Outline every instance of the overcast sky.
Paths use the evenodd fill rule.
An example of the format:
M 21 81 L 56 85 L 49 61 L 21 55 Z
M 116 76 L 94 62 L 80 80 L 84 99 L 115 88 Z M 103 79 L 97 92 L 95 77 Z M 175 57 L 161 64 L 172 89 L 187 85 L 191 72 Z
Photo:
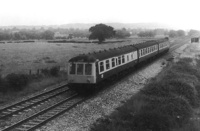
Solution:
M 0 26 L 19 25 L 57 25 L 71 23 L 106 23 L 111 22 L 132 23 L 136 23 L 143 22 L 141 23 L 154 22 L 166 24 L 171 26 L 183 29 L 191 29 L 191 28 L 200 30 L 200 0 L 0 0 Z

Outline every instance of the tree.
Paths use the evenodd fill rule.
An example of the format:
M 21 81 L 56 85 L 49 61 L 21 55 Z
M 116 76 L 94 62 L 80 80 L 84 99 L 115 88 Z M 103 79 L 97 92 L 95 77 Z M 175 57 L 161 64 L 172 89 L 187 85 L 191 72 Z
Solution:
M 54 38 L 54 32 L 50 30 L 47 30 L 43 32 L 42 37 L 44 39 L 49 40 Z
M 154 31 L 150 30 L 148 31 L 142 31 L 137 34 L 139 37 L 155 37 L 155 35 L 156 35 Z
M 177 37 L 177 32 L 174 30 L 170 30 L 169 33 L 169 37 Z
M 188 33 L 188 36 L 199 36 L 200 35 L 200 31 L 191 29 Z
M 179 30 L 178 29 L 177 34 L 179 37 L 185 36 L 185 31 L 181 30 Z
M 113 27 L 105 25 L 106 24 L 97 24 L 97 25 L 90 27 L 89 31 L 91 32 L 90 37 L 89 35 L 89 39 L 97 39 L 99 40 L 99 44 L 103 42 L 103 40 L 104 42 L 106 38 L 109 38 L 115 35 L 115 32 Z
M 124 28 L 120 29 L 122 30 L 116 30 L 116 34 L 115 35 L 117 38 L 121 38 L 130 37 L 130 32 L 128 31 Z

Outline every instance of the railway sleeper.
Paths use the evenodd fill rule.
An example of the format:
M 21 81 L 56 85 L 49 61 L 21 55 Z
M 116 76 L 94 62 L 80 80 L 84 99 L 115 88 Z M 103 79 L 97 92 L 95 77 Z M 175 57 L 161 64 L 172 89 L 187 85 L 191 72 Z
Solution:
M 17 110 L 11 109 L 6 109 L 10 112 L 13 112 Z
M 44 121 L 45 120 L 37 119 L 35 120 L 33 121 L 35 121 L 39 124 L 40 123 Z
M 26 129 L 27 128 L 20 127 L 16 128 L 14 128 L 21 131 L 25 131 Z
M 10 112 L 4 111 L 1 113 L 6 114 L 10 114 Z
M 50 117 L 51 116 L 52 116 L 58 113 L 59 112 L 50 112 L 48 113 Z
M 45 116 L 40 116 L 39 119 L 44 121 L 45 120 L 49 118 L 48 115 L 43 115 Z
M 37 125 L 39 123 L 37 122 L 31 121 L 29 122 L 28 123 L 28 124 L 33 125 Z
M 17 106 L 15 107 L 19 109 L 24 108 L 24 106 L 20 105 L 22 106 Z
M 25 128 L 30 128 L 34 126 L 31 125 L 25 124 L 27 125 L 21 125 Z

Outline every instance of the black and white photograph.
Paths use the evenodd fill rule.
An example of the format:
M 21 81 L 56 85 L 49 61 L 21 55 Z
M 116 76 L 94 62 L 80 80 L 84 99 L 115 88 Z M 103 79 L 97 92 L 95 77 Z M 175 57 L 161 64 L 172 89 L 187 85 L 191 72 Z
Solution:
M 200 1 L 196 0 L 0 0 L 1 5 L 0 10 L 0 131 L 200 131 L 200 11 Z

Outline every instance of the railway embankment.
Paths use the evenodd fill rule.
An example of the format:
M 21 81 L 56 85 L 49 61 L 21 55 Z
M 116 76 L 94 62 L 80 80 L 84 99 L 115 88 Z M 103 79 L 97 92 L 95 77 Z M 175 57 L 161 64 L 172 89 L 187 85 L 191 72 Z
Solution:
M 182 49 L 177 50 L 175 58 L 173 62 L 168 63 L 166 67 L 154 78 L 149 81 L 149 83 L 142 88 L 133 96 L 120 107 L 115 110 L 112 114 L 99 119 L 91 128 L 92 131 L 100 131 L 107 130 L 111 131 L 122 130 L 147 131 L 145 130 L 164 131 L 190 131 L 188 130 L 196 131 L 200 131 L 199 121 L 200 123 L 200 58 L 200 52 L 199 54 L 200 47 L 198 43 L 188 44 L 181 47 Z

